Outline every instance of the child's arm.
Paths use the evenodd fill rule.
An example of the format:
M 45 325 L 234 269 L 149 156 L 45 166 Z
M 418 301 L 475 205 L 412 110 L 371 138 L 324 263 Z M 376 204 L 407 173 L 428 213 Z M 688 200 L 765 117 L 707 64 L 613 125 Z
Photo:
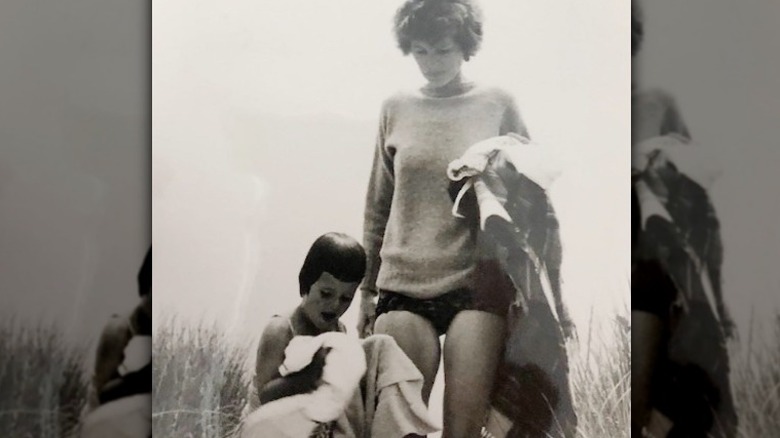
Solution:
M 123 359 L 123 351 L 130 339 L 131 333 L 127 319 L 121 316 L 115 315 L 109 321 L 104 328 L 98 343 L 93 381 L 94 389 L 99 393 L 106 384 L 115 377 L 116 372 Z
M 275 318 L 269 324 L 262 335 L 257 355 L 255 384 L 261 404 L 287 396 L 311 392 L 316 388 L 321 376 L 324 363 L 324 352 L 319 352 L 314 358 L 312 364 L 298 372 L 282 377 L 278 370 L 285 358 L 285 350 L 292 339 L 292 335 L 286 321 L 281 318 Z
M 320 348 L 314 356 L 311 363 L 299 371 L 282 377 L 276 378 L 266 384 L 259 396 L 260 403 L 264 404 L 282 398 L 295 395 L 313 392 L 317 388 L 322 376 L 323 369 L 325 364 L 325 358 L 329 350 L 325 348 Z
M 100 403 L 104 404 L 117 399 L 138 394 L 152 393 L 152 364 L 151 362 L 139 370 L 125 374 L 121 379 L 108 383 L 99 394 Z
M 284 361 L 284 357 L 285 349 L 293 337 L 286 320 L 282 318 L 273 318 L 266 327 L 262 335 L 258 348 L 256 360 L 255 383 L 258 395 L 262 393 L 266 385 L 273 380 L 281 377 L 278 370 L 280 366 Z

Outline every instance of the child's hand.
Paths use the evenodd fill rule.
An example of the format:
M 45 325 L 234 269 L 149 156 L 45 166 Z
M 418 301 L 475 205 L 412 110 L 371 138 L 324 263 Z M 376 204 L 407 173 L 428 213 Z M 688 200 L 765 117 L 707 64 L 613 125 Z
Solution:
M 306 406 L 305 412 L 308 417 L 319 422 L 328 422 L 333 420 L 341 414 L 354 395 L 366 370 L 366 359 L 362 344 L 357 340 L 342 333 L 330 332 L 318 336 L 322 341 L 322 346 L 330 349 L 327 354 L 322 372 L 322 383 L 312 394 L 314 400 Z

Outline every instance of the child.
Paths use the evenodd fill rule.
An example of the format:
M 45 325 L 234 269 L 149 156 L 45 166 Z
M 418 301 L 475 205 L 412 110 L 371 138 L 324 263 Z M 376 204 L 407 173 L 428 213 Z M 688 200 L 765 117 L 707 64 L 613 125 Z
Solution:
M 90 398 L 82 425 L 82 437 L 120 436 L 146 438 L 151 435 L 151 392 L 152 386 L 151 327 L 152 255 L 150 247 L 138 275 L 140 302 L 128 316 L 114 315 L 103 330 L 97 349 L 95 368 L 90 390 Z
M 294 336 L 316 336 L 328 332 L 346 332 L 345 327 L 339 320 L 349 307 L 366 270 L 366 257 L 364 249 L 356 240 L 342 233 L 326 233 L 314 242 L 305 259 L 299 275 L 301 302 L 291 313 L 273 318 L 263 332 L 257 352 L 256 373 L 248 407 L 253 411 L 263 403 L 291 395 L 311 392 L 317 387 L 322 371 L 326 351 L 321 351 L 309 367 L 284 377 L 280 374 L 279 369 L 285 360 L 285 350 Z

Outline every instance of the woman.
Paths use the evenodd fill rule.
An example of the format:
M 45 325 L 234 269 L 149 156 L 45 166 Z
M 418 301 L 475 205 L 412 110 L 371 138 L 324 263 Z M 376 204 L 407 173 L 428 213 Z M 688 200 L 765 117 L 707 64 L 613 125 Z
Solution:
M 397 93 L 383 103 L 373 164 L 367 193 L 364 228 L 364 244 L 368 257 L 367 275 L 361 289 L 361 313 L 358 331 L 364 335 L 372 331 L 391 335 L 424 376 L 423 399 L 428 402 L 439 365 L 441 352 L 439 337 L 446 334 L 443 351 L 445 380 L 443 438 L 478 436 L 483 425 L 496 372 L 505 339 L 505 317 L 513 292 L 506 281 L 495 281 L 496 288 L 479 287 L 489 275 L 477 269 L 479 256 L 476 224 L 453 217 L 446 170 L 449 163 L 459 157 L 475 142 L 512 132 L 529 137 L 513 98 L 503 90 L 481 86 L 467 80 L 461 72 L 462 64 L 476 54 L 482 40 L 482 18 L 476 4 L 469 0 L 408 0 L 396 11 L 394 31 L 399 47 L 404 54 L 411 53 L 427 83 L 418 90 Z
M 726 309 L 722 295 L 720 272 L 722 257 L 719 226 L 715 212 L 704 189 L 666 165 L 654 166 L 635 179 L 633 186 L 635 245 L 632 275 L 632 430 L 637 434 L 643 430 L 646 436 L 706 436 L 707 432 L 719 437 L 735 436 L 737 419 L 729 383 L 728 353 L 725 344 L 726 338 L 733 335 L 734 327 Z M 642 90 L 632 83 L 632 142 L 635 147 L 643 142 L 664 136 L 690 139 L 690 134 L 673 98 L 667 93 L 657 90 Z M 684 232 L 687 243 L 708 266 L 716 308 L 715 313 L 705 299 L 702 281 L 683 281 L 691 278 L 691 261 L 679 239 L 678 229 Z M 644 190 L 650 189 L 669 215 L 666 220 L 649 214 L 648 204 L 642 204 L 646 211 L 640 210 L 640 187 L 636 184 L 640 178 Z M 635 60 L 642 44 L 644 27 L 638 6 L 635 1 L 632 5 L 632 54 Z

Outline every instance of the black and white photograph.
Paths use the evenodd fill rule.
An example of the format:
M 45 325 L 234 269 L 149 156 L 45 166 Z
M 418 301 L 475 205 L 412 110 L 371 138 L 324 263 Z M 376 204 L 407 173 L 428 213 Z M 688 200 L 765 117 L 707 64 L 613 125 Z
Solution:
M 780 435 L 780 288 L 777 266 L 780 254 L 776 165 L 780 164 L 776 130 L 780 100 L 780 56 L 776 50 L 778 6 L 773 4 L 736 5 L 726 1 L 692 2 L 632 0 L 632 126 L 632 175 L 635 210 L 632 291 L 632 436 L 657 437 L 767 437 Z
M 153 222 L 155 257 L 153 432 L 157 436 L 266 437 L 610 437 L 627 436 L 630 428 L 630 166 L 630 4 L 616 1 L 543 2 L 440 0 L 304 2 L 252 2 L 238 0 L 217 3 L 159 2 L 153 6 Z
M 86 0 L 32 2 L 9 0 L 0 4 L 0 49 L 3 61 L 0 77 L 0 244 L 0 435 L 10 437 L 74 438 L 79 437 L 149 437 L 151 432 L 151 148 L 149 118 L 149 7 L 143 3 Z

